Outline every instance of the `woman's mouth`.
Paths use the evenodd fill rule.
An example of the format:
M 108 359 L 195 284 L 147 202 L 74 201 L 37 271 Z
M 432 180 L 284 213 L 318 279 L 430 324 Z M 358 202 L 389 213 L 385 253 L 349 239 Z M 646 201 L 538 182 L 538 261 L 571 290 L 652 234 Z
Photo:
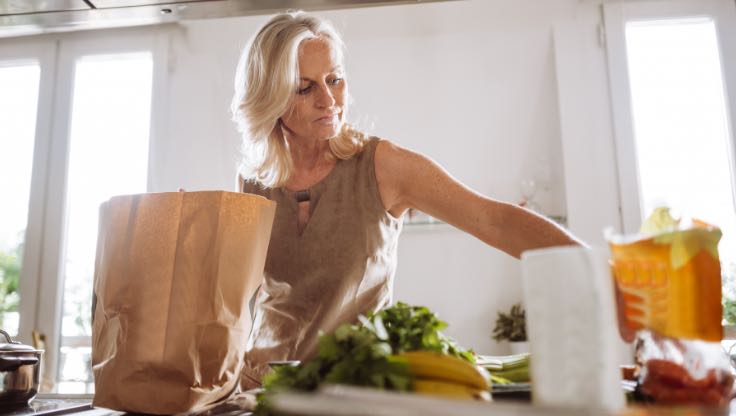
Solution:
M 322 117 L 315 120 L 317 123 L 326 124 L 333 124 L 337 122 L 337 114 L 331 114 Z

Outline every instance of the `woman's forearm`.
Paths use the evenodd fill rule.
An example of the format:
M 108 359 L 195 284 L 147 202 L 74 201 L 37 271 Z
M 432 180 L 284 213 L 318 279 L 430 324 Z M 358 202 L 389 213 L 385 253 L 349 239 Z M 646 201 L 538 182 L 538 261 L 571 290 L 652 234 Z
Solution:
M 505 203 L 499 203 L 496 208 L 501 214 L 497 216 L 499 223 L 494 226 L 498 229 L 499 238 L 496 243 L 500 249 L 515 257 L 519 258 L 524 251 L 534 249 L 557 246 L 580 245 L 586 245 L 562 227 L 549 219 L 529 210 L 513 204 Z

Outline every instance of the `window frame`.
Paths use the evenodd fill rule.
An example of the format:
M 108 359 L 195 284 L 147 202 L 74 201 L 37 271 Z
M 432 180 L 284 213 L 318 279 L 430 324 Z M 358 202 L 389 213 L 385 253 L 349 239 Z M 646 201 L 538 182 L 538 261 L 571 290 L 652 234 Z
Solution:
M 646 0 L 646 1 L 607 3 L 603 5 L 612 109 L 623 231 L 627 233 L 637 233 L 642 223 L 639 183 L 629 77 L 625 33 L 625 24 L 634 21 L 703 17 L 713 19 L 718 39 L 729 133 L 731 140 L 729 144 L 729 157 L 732 179 L 732 183 L 736 183 L 736 128 L 734 124 L 736 120 L 736 2 L 729 0 Z M 736 188 L 733 192 L 736 199 Z
M 0 43 L 0 61 L 38 61 L 41 68 L 29 209 L 20 281 L 20 305 L 19 338 L 23 343 L 33 344 L 32 330 L 45 337 L 44 380 L 52 383 L 54 391 L 58 384 L 60 348 L 62 344 L 61 321 L 63 308 L 64 268 L 67 210 L 67 182 L 75 69 L 76 59 L 86 55 L 127 53 L 146 51 L 151 53 L 153 58 L 152 100 L 150 117 L 147 192 L 155 181 L 156 144 L 164 138 L 167 107 L 167 77 L 169 70 L 168 48 L 170 35 L 169 25 L 80 32 L 4 39 Z
M 19 287 L 20 294 L 18 339 L 26 343 L 32 343 L 31 334 L 37 320 L 39 278 L 41 267 L 41 249 L 43 245 L 42 231 L 44 227 L 46 183 L 47 183 L 49 150 L 51 143 L 52 104 L 54 93 L 54 76 L 56 69 L 57 47 L 54 41 L 35 39 L 22 39 L 11 43 L 6 42 L 0 43 L 0 62 L 11 65 L 15 63 L 34 62 L 40 66 L 39 88 L 35 129 L 34 147 L 32 161 L 31 185 L 28 204 L 28 212 L 24 242 L 24 250 L 21 267 Z

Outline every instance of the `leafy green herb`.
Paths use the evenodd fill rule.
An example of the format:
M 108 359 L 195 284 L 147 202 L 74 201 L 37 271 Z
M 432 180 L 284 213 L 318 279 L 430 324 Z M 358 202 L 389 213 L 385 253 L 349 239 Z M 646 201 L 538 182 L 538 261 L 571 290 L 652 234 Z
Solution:
M 448 326 L 446 322 L 439 320 L 438 316 L 426 307 L 420 306 L 412 306 L 399 301 L 396 305 L 371 315 L 366 319 L 362 320 L 364 325 L 376 332 L 385 332 L 395 353 L 419 350 L 434 351 L 464 359 L 475 364 L 475 354 L 471 351 L 465 350 L 458 346 L 455 341 L 441 332 Z
M 458 357 L 474 363 L 476 358 L 473 352 L 462 349 L 450 338 L 439 332 L 448 326 L 426 307 L 409 305 L 399 302 L 393 306 L 377 313 L 359 317 L 360 325 L 343 324 L 333 334 L 320 334 L 318 356 L 296 367 L 284 366 L 278 368 L 263 379 L 264 393 L 259 394 L 256 415 L 268 415 L 271 411 L 270 401 L 274 393 L 287 390 L 314 391 L 323 383 L 354 385 L 401 391 L 411 390 L 412 376 L 405 361 L 394 355 L 402 352 L 418 350 L 429 350 Z
M 382 389 L 405 391 L 411 388 L 412 377 L 406 363 L 392 356 L 391 346 L 383 340 L 379 339 L 374 332 L 364 327 L 344 324 L 332 334 L 322 334 L 319 340 L 319 351 L 317 357 L 297 367 L 280 367 L 264 378 L 263 385 L 266 392 L 258 396 L 259 405 L 255 414 L 262 415 L 269 414 L 269 401 L 272 394 L 286 390 L 315 391 L 321 383 L 366 386 Z

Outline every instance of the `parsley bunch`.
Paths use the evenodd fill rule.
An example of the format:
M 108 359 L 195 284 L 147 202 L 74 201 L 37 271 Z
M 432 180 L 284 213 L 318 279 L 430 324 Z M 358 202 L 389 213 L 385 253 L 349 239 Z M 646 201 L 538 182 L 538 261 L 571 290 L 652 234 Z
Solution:
M 421 350 L 433 351 L 453 356 L 475 363 L 475 355 L 472 351 L 464 349 L 457 345 L 455 341 L 440 331 L 447 327 L 447 322 L 439 320 L 438 316 L 426 307 L 420 306 L 412 306 L 399 301 L 396 305 L 369 316 L 368 321 L 376 326 L 380 321 L 380 326 L 384 327 L 394 353 Z
M 411 390 L 412 376 L 405 361 L 394 355 L 402 352 L 420 350 L 434 351 L 461 358 L 474 363 L 474 353 L 461 348 L 450 338 L 439 332 L 448 326 L 426 307 L 409 305 L 399 302 L 393 306 L 368 316 L 359 316 L 361 325 L 342 324 L 333 334 L 320 334 L 318 353 L 316 357 L 296 367 L 286 366 L 279 367 L 263 379 L 264 392 L 259 394 L 256 415 L 269 415 L 269 401 L 273 393 L 287 390 L 314 391 L 322 384 L 344 384 L 400 391 Z
M 393 356 L 391 347 L 385 340 L 378 337 L 375 332 L 361 326 L 344 324 L 332 334 L 322 334 L 319 340 L 319 349 L 317 357 L 297 367 L 279 366 L 275 371 L 264 378 L 263 385 L 265 392 L 258 395 L 257 415 L 269 414 L 269 399 L 273 393 L 288 390 L 315 391 L 321 383 L 334 384 L 344 384 L 402 391 L 411 389 L 412 376 L 405 362 Z

